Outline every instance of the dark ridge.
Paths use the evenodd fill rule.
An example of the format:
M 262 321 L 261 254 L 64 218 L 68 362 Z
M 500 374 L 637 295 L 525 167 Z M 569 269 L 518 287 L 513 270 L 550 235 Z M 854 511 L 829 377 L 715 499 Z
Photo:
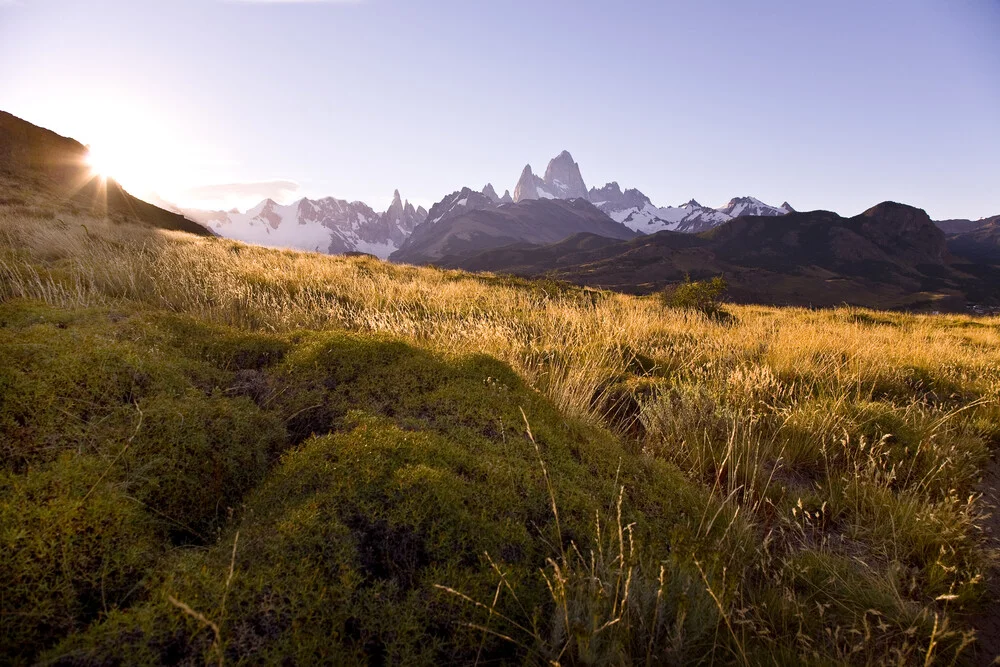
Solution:
M 0 173 L 23 189 L 57 200 L 60 204 L 78 207 L 97 215 L 115 215 L 133 218 L 152 226 L 164 229 L 183 231 L 200 235 L 213 235 L 205 227 L 178 214 L 155 206 L 130 195 L 113 179 L 102 179 L 92 174 L 86 162 L 88 150 L 83 144 L 32 124 L 6 112 L 0 111 Z

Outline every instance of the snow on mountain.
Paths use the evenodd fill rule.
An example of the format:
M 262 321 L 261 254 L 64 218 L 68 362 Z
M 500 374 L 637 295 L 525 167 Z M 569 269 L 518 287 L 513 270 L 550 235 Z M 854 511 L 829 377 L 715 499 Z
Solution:
M 412 231 L 415 227 L 426 219 L 427 211 L 422 207 L 414 208 L 410 201 L 402 202 L 399 191 L 395 189 L 393 202 L 380 219 L 380 232 L 388 235 L 391 241 L 398 246 Z
M 656 207 L 645 194 L 636 189 L 627 189 L 623 192 L 617 182 L 612 182 L 599 189 L 593 188 L 589 191 L 588 196 L 592 203 L 615 220 L 640 233 L 649 234 L 667 230 L 680 232 L 695 233 L 707 230 L 733 218 L 728 214 L 703 206 L 693 199 L 685 204 L 675 207 Z
M 611 182 L 601 188 L 586 189 L 579 167 L 568 151 L 563 151 L 549 162 L 543 179 L 535 175 L 529 164 L 525 167 L 514 191 L 513 201 L 517 202 L 527 199 L 551 198 L 570 199 L 580 197 L 587 199 L 614 220 L 642 233 L 653 233 L 666 230 L 690 233 L 701 232 L 740 216 L 755 215 L 782 215 L 792 211 L 791 206 L 773 207 L 751 197 L 734 198 L 725 206 L 715 209 L 701 205 L 693 199 L 680 206 L 656 207 L 646 195 L 636 189 L 622 189 L 617 182 Z
M 622 210 L 632 208 L 641 209 L 652 202 L 637 189 L 628 189 L 623 192 L 617 182 L 607 183 L 603 188 L 591 188 L 587 195 L 588 199 L 598 208 L 605 207 L 609 210 Z
M 518 202 L 528 199 L 553 198 L 564 199 L 587 198 L 588 193 L 580 171 L 579 165 L 574 161 L 570 153 L 564 150 L 549 162 L 543 179 L 533 173 L 530 164 L 526 165 L 514 190 L 513 201 Z
M 502 198 L 491 198 L 487 193 L 474 191 L 466 187 L 448 195 L 432 206 L 429 212 L 425 217 L 425 224 L 436 224 L 443 220 L 463 214 L 473 210 L 498 208 L 503 202 Z
M 606 213 L 613 219 L 624 224 L 634 230 L 644 234 L 650 234 L 662 231 L 672 231 L 688 233 L 696 233 L 710 229 L 731 219 L 727 214 L 701 205 L 693 200 L 678 207 L 657 207 L 647 200 L 643 205 L 617 207 L 607 202 L 595 203 L 595 205 Z
M 515 187 L 512 200 L 516 203 L 528 199 L 539 199 L 543 198 L 552 199 L 557 197 L 547 186 L 543 179 L 533 173 L 529 163 L 525 167 Z
M 392 202 L 385 213 L 378 213 L 362 202 L 349 202 L 331 197 L 314 200 L 304 198 L 287 205 L 281 205 L 268 198 L 244 213 L 236 211 L 184 211 L 188 216 L 206 225 L 219 235 L 250 243 L 334 254 L 349 252 L 363 252 L 386 258 L 399 247 L 417 225 L 427 217 L 427 211 L 402 201 L 397 190 Z
M 582 177 L 579 166 L 573 159 L 570 153 L 564 150 L 549 162 L 543 180 L 547 190 L 553 193 L 558 198 L 562 199 L 585 198 L 589 195 Z
M 782 207 L 775 207 L 767 204 L 753 197 L 748 196 L 732 198 L 726 205 L 715 210 L 726 214 L 732 218 L 744 216 L 759 216 L 763 217 L 784 215 L 790 211 Z

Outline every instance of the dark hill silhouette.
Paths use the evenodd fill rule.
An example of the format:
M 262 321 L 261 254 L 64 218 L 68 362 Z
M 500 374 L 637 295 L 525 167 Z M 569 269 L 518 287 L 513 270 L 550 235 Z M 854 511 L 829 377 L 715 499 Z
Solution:
M 948 249 L 955 255 L 971 261 L 996 265 L 1000 265 L 1000 215 L 986 221 L 982 224 L 968 231 L 947 235 Z
M 82 208 L 94 214 L 131 218 L 159 228 L 182 231 L 203 235 L 212 234 L 205 227 L 176 213 L 164 210 L 130 195 L 114 179 L 104 179 L 93 175 L 86 162 L 87 148 L 81 143 L 32 124 L 6 112 L 0 111 L 0 172 L 3 194 L 6 198 L 15 201 L 22 199 L 16 192 L 43 197 L 60 205 Z
M 697 279 L 723 274 L 730 285 L 729 297 L 737 301 L 782 305 L 831 306 L 846 303 L 868 307 L 946 310 L 961 310 L 970 302 L 996 301 L 995 279 L 949 253 L 945 237 L 923 210 L 887 201 L 849 219 L 827 211 L 793 213 L 779 217 L 748 217 L 736 219 L 698 235 L 664 232 L 614 244 L 581 234 L 551 245 L 519 244 L 478 254 L 455 263 L 456 267 L 528 275 L 547 275 L 577 283 L 645 294 L 684 279 L 685 274 Z
M 992 224 L 1000 224 L 1000 215 L 984 218 L 978 220 L 962 219 L 952 219 L 935 221 L 935 225 L 944 231 L 946 235 L 961 234 L 973 231 L 982 227 Z

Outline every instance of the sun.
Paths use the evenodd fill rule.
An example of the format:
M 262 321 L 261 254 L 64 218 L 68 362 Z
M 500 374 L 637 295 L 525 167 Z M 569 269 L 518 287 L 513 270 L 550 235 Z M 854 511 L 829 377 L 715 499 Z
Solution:
M 149 106 L 146 100 L 137 100 L 112 89 L 99 94 L 94 93 L 78 108 L 67 110 L 66 128 L 86 147 L 79 156 L 80 176 L 88 179 L 113 180 L 131 195 L 147 201 L 173 201 L 182 198 L 194 182 L 226 182 L 229 176 L 216 176 L 218 172 L 230 169 L 231 161 L 215 154 L 211 144 L 192 138 L 191 130 L 163 108 Z
M 179 174 L 183 173 L 183 162 L 179 159 L 172 159 L 169 151 L 151 147 L 137 139 L 129 140 L 133 137 L 124 135 L 105 142 L 90 144 L 85 160 L 91 176 L 105 180 L 112 179 L 132 194 L 141 198 L 145 198 L 160 192 L 169 191 L 176 181 Z
M 89 146 L 86 159 L 86 163 L 94 175 L 105 179 L 114 177 L 117 171 L 115 162 L 107 152 Z

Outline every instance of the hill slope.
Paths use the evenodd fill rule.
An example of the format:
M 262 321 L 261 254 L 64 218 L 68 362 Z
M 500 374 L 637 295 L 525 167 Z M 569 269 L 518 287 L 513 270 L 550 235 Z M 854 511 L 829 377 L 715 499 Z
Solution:
M 935 224 L 948 235 L 966 233 L 991 224 L 996 224 L 1000 223 L 1000 215 L 975 220 L 965 219 L 954 219 L 935 221 Z
M 695 278 L 724 274 L 730 285 L 730 296 L 738 301 L 794 305 L 830 306 L 845 303 L 875 307 L 963 309 L 966 300 L 988 298 L 990 283 L 970 275 L 967 265 L 949 254 L 944 235 L 921 210 L 887 201 L 853 218 L 843 218 L 831 212 L 818 211 L 777 216 L 738 218 L 697 236 L 663 232 L 622 243 L 610 244 L 579 238 L 548 246 L 519 246 L 483 253 L 455 264 L 465 269 L 508 272 L 524 275 L 549 275 L 578 283 L 640 293 L 654 291 L 689 274 Z
M 0 662 L 6 664 L 475 664 L 699 664 L 922 664 L 975 658 L 963 635 L 991 580 L 977 522 L 985 509 L 974 490 L 1000 432 L 1000 330 L 996 319 L 835 309 L 814 312 L 728 304 L 725 322 L 643 298 L 567 285 L 277 250 L 83 216 L 55 226 L 0 201 Z M 592 250 L 608 240 L 577 236 L 578 251 Z
M 993 265 L 1000 265 L 1000 216 L 980 221 L 976 226 L 961 232 L 947 234 L 948 249 L 954 254 L 976 263 L 983 263 Z
M 134 219 L 158 228 L 182 231 L 202 235 L 212 234 L 205 227 L 178 214 L 160 208 L 132 196 L 112 179 L 103 179 L 92 174 L 87 164 L 87 148 L 78 142 L 32 124 L 0 110 L 0 195 L 12 200 L 27 202 L 41 198 L 62 207 L 78 207 L 94 214 Z

